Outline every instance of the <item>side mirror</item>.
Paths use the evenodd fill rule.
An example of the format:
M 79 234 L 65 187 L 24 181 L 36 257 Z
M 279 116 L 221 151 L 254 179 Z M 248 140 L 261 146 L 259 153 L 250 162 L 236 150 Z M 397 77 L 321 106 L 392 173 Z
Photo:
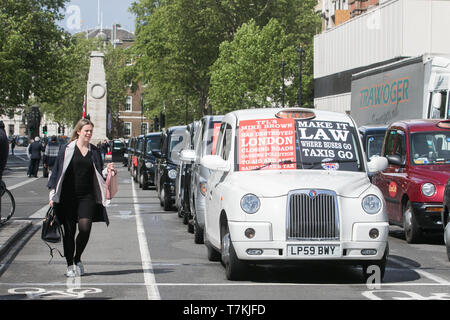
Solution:
M 195 150 L 187 149 L 185 149 L 181 151 L 180 155 L 180 159 L 182 162 L 189 163 L 194 162 L 196 159 L 196 154 Z
M 220 156 L 216 155 L 206 155 L 201 159 L 200 164 L 208 169 L 216 171 L 221 171 L 226 172 L 230 170 L 230 165 L 227 161 L 223 160 Z
M 370 173 L 374 173 L 376 172 L 385 170 L 388 166 L 388 159 L 384 157 L 372 157 L 372 160 L 368 162 L 368 168 Z
M 398 155 L 387 155 L 386 157 L 388 161 L 388 163 L 393 165 L 402 166 L 404 165 L 402 160 L 400 159 L 402 158 Z
M 157 158 L 161 158 L 162 156 L 162 155 L 160 151 L 161 150 L 152 150 L 152 155 L 153 155 Z

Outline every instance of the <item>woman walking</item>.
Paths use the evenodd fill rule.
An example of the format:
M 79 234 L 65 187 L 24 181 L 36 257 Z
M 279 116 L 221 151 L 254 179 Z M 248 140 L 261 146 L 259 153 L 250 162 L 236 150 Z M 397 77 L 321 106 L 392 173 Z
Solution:
M 109 221 L 105 207 L 106 202 L 105 195 L 105 180 L 109 171 L 115 171 L 114 164 L 109 162 L 107 168 L 103 169 L 103 163 L 99 149 L 90 143 L 94 125 L 89 119 L 81 119 L 76 125 L 70 142 L 61 147 L 48 183 L 50 191 L 50 201 L 49 205 L 53 207 L 59 220 L 63 226 L 64 232 L 63 243 L 64 253 L 67 263 L 66 277 L 82 276 L 85 272 L 84 267 L 81 261 L 81 256 L 88 242 L 93 222 L 103 221 L 109 226 Z M 79 231 L 75 240 L 77 222 Z

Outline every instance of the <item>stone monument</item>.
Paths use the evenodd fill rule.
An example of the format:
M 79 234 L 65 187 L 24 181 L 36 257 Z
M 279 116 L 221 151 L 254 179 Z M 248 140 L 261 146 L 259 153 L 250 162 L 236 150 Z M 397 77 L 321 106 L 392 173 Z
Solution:
M 94 123 L 93 135 L 91 139 L 91 143 L 96 144 L 100 141 L 107 139 L 107 93 L 106 80 L 104 66 L 104 53 L 96 51 L 92 51 L 90 58 L 90 67 L 87 88 L 87 100 L 86 109 L 91 121 Z

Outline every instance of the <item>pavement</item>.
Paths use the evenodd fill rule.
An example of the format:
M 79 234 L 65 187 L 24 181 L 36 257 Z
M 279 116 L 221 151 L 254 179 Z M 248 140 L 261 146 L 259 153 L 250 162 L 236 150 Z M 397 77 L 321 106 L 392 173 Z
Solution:
M 20 239 L 23 234 L 32 226 L 33 220 L 17 220 L 11 219 L 6 222 L 0 226 L 0 259 L 7 253 L 16 240 Z

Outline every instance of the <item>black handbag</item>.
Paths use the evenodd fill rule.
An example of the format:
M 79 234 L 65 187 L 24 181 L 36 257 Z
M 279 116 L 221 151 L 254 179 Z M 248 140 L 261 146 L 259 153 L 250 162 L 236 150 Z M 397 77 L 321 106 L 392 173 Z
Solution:
M 60 242 L 61 240 L 62 231 L 61 226 L 57 217 L 52 207 L 50 207 L 43 222 L 42 229 L 41 239 L 47 242 L 56 243 Z
M 61 242 L 61 238 L 64 236 L 62 228 L 53 208 L 54 207 L 50 207 L 47 212 L 44 220 L 42 226 L 41 238 L 46 244 L 49 247 L 50 251 L 51 258 L 49 262 L 50 263 L 53 257 L 53 250 L 57 250 L 60 256 L 65 257 L 61 253 L 57 248 L 53 248 L 46 242 L 55 243 Z

